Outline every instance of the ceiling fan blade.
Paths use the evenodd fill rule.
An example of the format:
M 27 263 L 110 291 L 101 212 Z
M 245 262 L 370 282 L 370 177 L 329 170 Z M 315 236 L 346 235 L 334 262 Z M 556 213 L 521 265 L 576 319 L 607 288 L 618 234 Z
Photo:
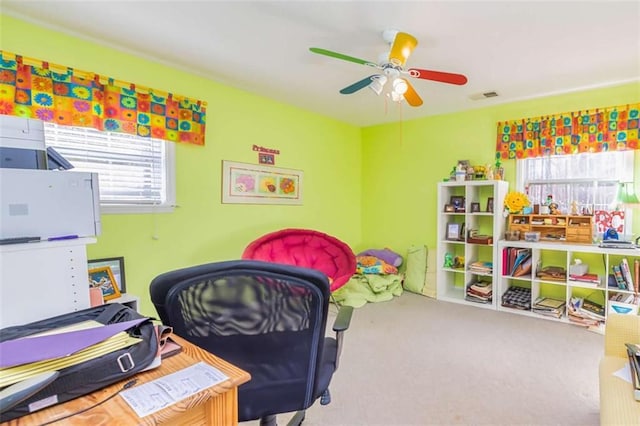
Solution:
M 407 102 L 410 106 L 417 107 L 423 105 L 423 101 L 410 83 L 406 79 L 402 79 L 407 83 L 407 90 L 404 94 L 404 97 Z
M 340 90 L 341 95 L 342 94 L 350 94 L 354 93 L 359 90 L 368 86 L 373 82 L 373 78 L 376 76 L 374 75 L 371 76 L 367 77 L 355 83 Z
M 365 60 L 346 55 L 321 48 L 311 47 L 309 50 L 314 53 L 315 53 L 335 58 L 356 63 L 364 65 L 377 66 L 374 64 L 370 61 Z
M 410 76 L 421 79 L 430 80 L 446 83 L 458 85 L 462 85 L 466 84 L 468 80 L 466 76 L 459 74 L 437 71 L 412 68 L 408 70 Z
M 398 32 L 394 40 L 389 56 L 389 62 L 399 66 L 405 66 L 406 61 L 417 44 L 417 39 L 408 33 Z

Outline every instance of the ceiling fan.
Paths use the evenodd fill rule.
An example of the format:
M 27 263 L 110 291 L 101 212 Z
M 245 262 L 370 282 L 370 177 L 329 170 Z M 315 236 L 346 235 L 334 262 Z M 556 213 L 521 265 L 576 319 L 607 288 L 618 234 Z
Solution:
M 457 85 L 463 85 L 467 83 L 467 79 L 464 75 L 452 73 L 414 68 L 404 69 L 406 61 L 417 44 L 417 39 L 410 34 L 393 30 L 384 30 L 383 38 L 391 47 L 389 52 L 381 54 L 377 64 L 369 61 L 324 49 L 315 47 L 310 48 L 311 52 L 380 69 L 380 73 L 371 75 L 340 90 L 341 94 L 351 94 L 366 87 L 371 88 L 378 96 L 383 92 L 395 102 L 401 102 L 404 98 L 410 106 L 417 107 L 423 104 L 422 100 L 405 76 Z

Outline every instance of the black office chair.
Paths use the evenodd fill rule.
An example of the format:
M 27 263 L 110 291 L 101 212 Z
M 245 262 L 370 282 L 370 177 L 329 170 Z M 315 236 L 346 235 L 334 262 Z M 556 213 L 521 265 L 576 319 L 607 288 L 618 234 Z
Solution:
M 239 422 L 260 419 L 260 425 L 276 425 L 276 414 L 297 411 L 288 425 L 299 425 L 304 420 L 305 410 L 319 398 L 322 405 L 330 403 L 329 385 L 340 355 L 343 332 L 348 328 L 352 313 L 352 307 L 341 307 L 333 327 L 337 338 L 325 337 L 330 291 L 329 279 L 322 273 L 312 269 L 252 260 L 240 260 L 205 264 L 165 273 L 155 278 L 150 285 L 151 299 L 163 323 L 172 326 L 176 334 L 251 373 L 251 380 L 239 387 Z

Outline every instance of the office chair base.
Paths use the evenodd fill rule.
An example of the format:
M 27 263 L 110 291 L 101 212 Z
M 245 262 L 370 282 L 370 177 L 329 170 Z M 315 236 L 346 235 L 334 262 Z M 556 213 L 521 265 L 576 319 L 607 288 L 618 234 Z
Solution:
M 328 405 L 331 401 L 331 397 L 330 393 L 328 389 L 326 389 L 323 393 L 320 398 L 320 404 L 323 405 Z
M 293 417 L 290 420 L 287 425 L 288 426 L 300 426 L 304 420 L 305 418 L 305 414 L 306 414 L 305 410 L 300 410 L 302 411 L 297 411 Z
M 276 415 L 270 415 L 260 418 L 260 426 L 277 426 L 277 422 Z
M 305 410 L 300 410 L 302 411 L 297 411 L 287 424 L 287 426 L 300 426 L 304 420 L 306 412 Z M 276 415 L 270 415 L 264 417 L 260 419 L 260 426 L 277 426 L 277 419 Z

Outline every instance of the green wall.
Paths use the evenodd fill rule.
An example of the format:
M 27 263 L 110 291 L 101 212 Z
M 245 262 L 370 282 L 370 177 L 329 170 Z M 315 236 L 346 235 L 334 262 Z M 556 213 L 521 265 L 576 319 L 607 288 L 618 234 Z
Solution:
M 471 110 L 459 113 L 435 116 L 399 123 L 369 127 L 362 129 L 363 153 L 362 223 L 364 247 L 386 246 L 402 253 L 412 244 L 436 247 L 437 195 L 437 183 L 447 176 L 458 160 L 470 160 L 471 164 L 483 165 L 494 161 L 497 121 L 570 111 L 640 102 L 640 82 L 607 88 L 597 89 Z M 504 162 L 506 179 L 512 188 L 515 181 L 515 160 Z M 633 222 L 635 235 L 640 234 L 640 211 L 636 208 Z M 637 180 L 640 176 L 640 155 L 636 154 L 635 168 L 636 190 L 640 190 Z
M 213 261 L 239 258 L 244 248 L 250 241 L 267 232 L 287 227 L 313 228 L 336 236 L 354 246 L 359 244 L 361 239 L 360 225 L 361 163 L 360 128 L 219 84 L 213 81 L 99 45 L 0 15 L 0 49 L 109 76 L 114 78 L 203 100 L 208 103 L 206 147 L 176 145 L 177 207 L 173 213 L 102 216 L 103 230 L 97 243 L 88 247 L 89 258 L 124 256 L 128 291 L 142 296 L 142 312 L 155 314 L 148 297 L 148 283 L 158 274 L 175 268 Z M 221 161 L 228 160 L 257 164 L 257 153 L 251 149 L 254 144 L 280 150 L 281 154 L 276 156 L 276 166 L 304 170 L 304 206 L 238 205 L 221 203 Z
M 177 145 L 177 207 L 173 213 L 126 215 L 103 215 L 103 233 L 89 249 L 89 258 L 125 256 L 128 290 L 142 296 L 142 312 L 155 314 L 148 298 L 148 284 L 157 274 L 176 268 L 205 262 L 238 258 L 246 244 L 264 233 L 286 227 L 307 227 L 330 233 L 347 242 L 357 252 L 365 248 L 389 247 L 403 254 L 413 243 L 435 247 L 436 207 L 436 184 L 446 176 L 459 159 L 468 159 L 474 164 L 493 163 L 497 121 L 545 114 L 616 105 L 640 101 L 640 83 L 573 93 L 360 129 L 325 117 L 225 86 L 208 79 L 60 33 L 0 15 L 0 48 L 9 51 L 204 100 L 208 103 L 206 147 Z M 222 159 L 256 164 L 258 156 L 251 149 L 253 144 L 281 150 L 275 166 L 304 170 L 304 206 L 221 205 L 220 183 Z M 514 162 L 506 162 L 506 179 L 513 182 L 515 175 Z M 634 216 L 635 234 L 640 233 L 640 217 Z M 640 176 L 640 158 L 636 158 L 636 176 Z

